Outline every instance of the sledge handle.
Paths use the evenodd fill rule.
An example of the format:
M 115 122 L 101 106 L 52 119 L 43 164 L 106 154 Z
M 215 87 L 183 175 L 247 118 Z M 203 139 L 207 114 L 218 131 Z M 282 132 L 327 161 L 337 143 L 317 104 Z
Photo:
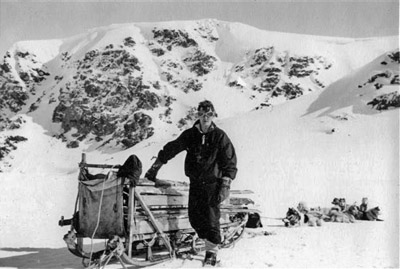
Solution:
M 79 167 L 94 168 L 103 168 L 118 169 L 122 166 L 120 165 L 116 165 L 98 164 L 88 164 L 86 161 L 86 153 L 82 153 L 81 162 L 79 163 Z
M 79 167 L 85 167 L 86 165 L 86 153 L 82 153 L 81 158 L 81 162 L 79 163 Z

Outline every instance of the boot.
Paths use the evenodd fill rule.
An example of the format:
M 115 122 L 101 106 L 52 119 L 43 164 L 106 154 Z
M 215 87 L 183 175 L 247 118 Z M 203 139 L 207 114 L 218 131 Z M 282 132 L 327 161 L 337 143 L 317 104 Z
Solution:
M 206 250 L 205 258 L 203 263 L 203 267 L 213 267 L 217 265 L 217 254 L 215 252 L 207 251 Z

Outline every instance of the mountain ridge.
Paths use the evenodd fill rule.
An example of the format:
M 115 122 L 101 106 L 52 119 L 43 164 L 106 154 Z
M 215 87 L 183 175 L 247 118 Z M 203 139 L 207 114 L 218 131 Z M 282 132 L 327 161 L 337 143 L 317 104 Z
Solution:
M 211 99 L 219 107 L 225 107 L 219 114 L 222 118 L 234 116 L 244 112 L 271 106 L 326 88 L 349 72 L 368 63 L 368 59 L 396 49 L 395 37 L 364 40 L 320 37 L 264 31 L 244 24 L 210 20 L 119 24 L 91 29 L 86 33 L 59 40 L 18 42 L 4 57 L 0 70 L 1 94 L 0 111 L 3 129 L 9 124 L 12 116 L 26 113 L 30 115 L 48 131 L 49 135 L 56 136 L 64 140 L 68 147 L 78 147 L 82 141 L 95 143 L 104 148 L 129 148 L 153 136 L 158 136 L 168 131 L 172 136 L 191 125 L 195 117 L 195 106 L 202 99 Z M 396 76 L 396 65 L 390 79 Z

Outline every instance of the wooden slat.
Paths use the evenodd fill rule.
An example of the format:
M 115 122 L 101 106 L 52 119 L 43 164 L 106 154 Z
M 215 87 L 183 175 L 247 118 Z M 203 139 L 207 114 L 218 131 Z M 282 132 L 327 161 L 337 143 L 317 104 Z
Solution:
M 106 169 L 104 168 L 112 169 L 112 168 L 114 169 L 118 169 L 122 166 L 120 165 L 116 165 L 100 164 L 86 164 L 88 163 L 82 164 L 81 162 L 80 166 L 82 167 L 91 168 L 99 168 Z
M 168 249 L 171 257 L 173 256 L 173 250 L 171 245 L 170 244 L 169 240 L 163 231 L 166 231 L 159 224 L 159 223 L 155 218 L 145 202 L 139 193 L 139 192 L 134 189 L 134 195 L 137 200 L 146 213 L 146 215 L 149 219 L 150 221 L 145 223 L 149 224 L 150 223 L 153 229 L 162 239 L 165 245 Z
M 169 195 L 188 195 L 189 191 L 189 187 L 181 187 L 161 188 L 157 188 L 151 185 L 138 185 L 137 188 L 139 192 L 142 195 L 160 194 Z M 250 194 L 254 193 L 250 190 L 232 190 L 231 189 L 230 194 L 237 195 Z
M 156 222 L 159 229 L 165 232 L 186 229 L 190 229 L 192 228 L 189 221 L 188 214 L 184 214 L 168 215 L 153 214 Z M 147 216 L 136 216 L 136 230 L 138 234 L 155 233 L 155 229 L 152 224 L 149 220 Z M 225 224 L 230 223 L 229 214 L 221 213 L 221 217 L 220 221 L 221 225 Z
M 129 189 L 128 211 L 128 221 L 129 229 L 128 248 L 128 257 L 132 257 L 132 238 L 133 234 L 137 233 L 136 229 L 135 224 L 134 218 L 136 214 L 136 208 L 134 198 L 134 193 L 132 185 Z
M 188 215 L 188 209 L 171 209 L 167 210 L 151 210 L 151 211 L 156 218 L 161 217 L 159 218 L 174 217 L 180 217 L 178 216 L 187 217 Z M 256 209 L 252 209 L 235 207 L 224 207 L 220 209 L 221 213 L 221 215 L 227 215 L 239 213 L 253 213 L 255 212 L 260 213 L 260 211 Z M 146 215 L 143 211 L 139 210 L 136 213 L 135 218 L 138 219 L 143 219 Z
M 147 206 L 163 205 L 164 206 L 172 206 L 187 205 L 188 203 L 188 197 L 186 196 L 176 196 L 156 195 L 143 195 L 142 197 Z
M 188 200 L 189 200 L 188 196 L 179 196 L 159 195 L 141 195 L 143 198 L 145 202 L 149 207 L 158 206 L 169 206 L 171 207 L 183 205 L 181 206 L 187 206 L 188 204 Z M 229 204 L 234 205 L 245 205 L 254 204 L 254 203 L 251 199 L 247 198 L 231 197 L 229 201 Z

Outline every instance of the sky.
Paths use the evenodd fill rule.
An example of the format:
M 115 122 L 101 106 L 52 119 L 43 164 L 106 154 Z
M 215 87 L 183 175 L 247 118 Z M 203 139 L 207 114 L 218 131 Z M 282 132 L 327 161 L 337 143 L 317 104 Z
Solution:
M 7 50 L 16 42 L 24 40 L 56 39 L 69 37 L 99 26 L 105 26 L 116 23 L 145 22 L 188 20 L 211 18 L 226 21 L 245 23 L 266 30 L 316 35 L 350 37 L 359 38 L 377 36 L 399 35 L 399 0 L 385 1 L 330 0 L 308 1 L 303 0 L 235 1 L 102 1 L 8 1 L 0 0 L 0 55 L 4 55 Z

